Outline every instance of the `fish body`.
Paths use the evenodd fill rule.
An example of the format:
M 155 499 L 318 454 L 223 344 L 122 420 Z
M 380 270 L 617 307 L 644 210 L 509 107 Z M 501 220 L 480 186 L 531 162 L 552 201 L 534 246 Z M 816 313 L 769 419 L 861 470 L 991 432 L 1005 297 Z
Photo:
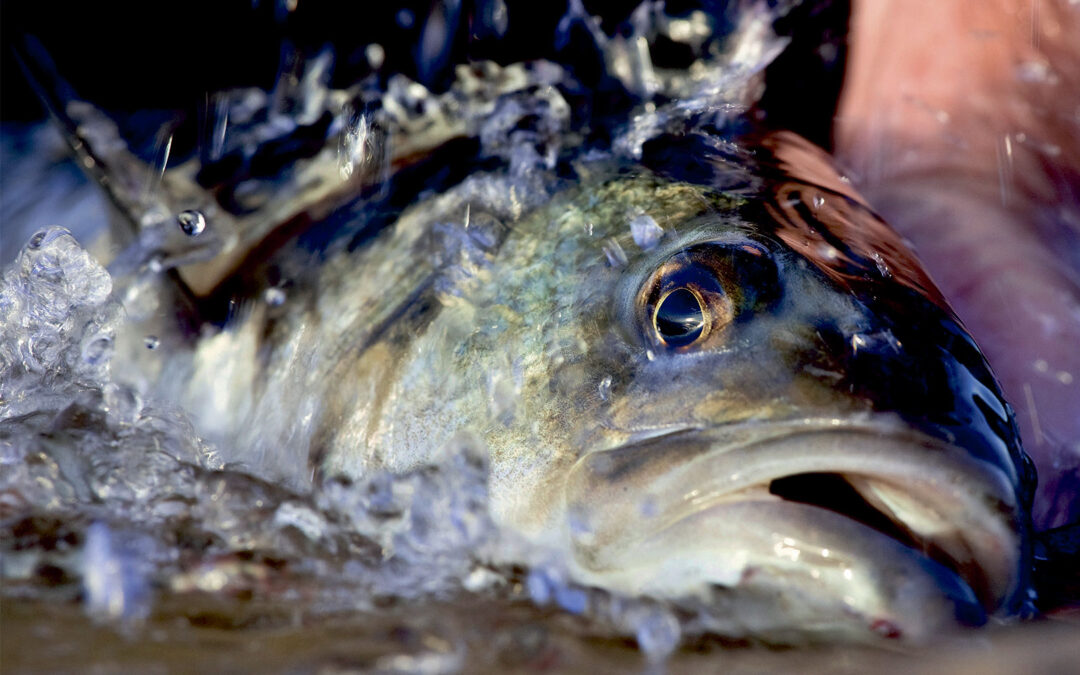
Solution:
M 498 524 L 564 556 L 572 580 L 612 590 L 722 608 L 716 631 L 779 640 L 838 636 L 925 638 L 946 625 L 982 623 L 988 614 L 1017 612 L 1027 599 L 1027 519 L 1032 479 L 1007 408 L 981 355 L 900 240 L 828 168 L 821 152 L 785 132 L 725 147 L 702 137 L 664 140 L 697 152 L 713 184 L 691 183 L 647 152 L 641 165 L 582 164 L 573 180 L 542 180 L 531 194 L 505 173 L 477 177 L 408 209 L 392 227 L 356 250 L 331 258 L 280 306 L 261 306 L 237 325 L 201 343 L 194 356 L 185 405 L 231 446 L 291 483 L 411 469 L 434 461 L 461 436 L 480 439 L 489 451 L 490 508 Z

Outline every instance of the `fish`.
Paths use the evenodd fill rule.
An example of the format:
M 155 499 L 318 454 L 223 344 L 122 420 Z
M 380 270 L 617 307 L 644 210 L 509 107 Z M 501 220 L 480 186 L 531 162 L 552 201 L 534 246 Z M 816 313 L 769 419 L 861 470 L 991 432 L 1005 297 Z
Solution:
M 1028 516 L 1034 480 L 1010 411 L 983 357 L 901 239 L 831 170 L 822 152 L 792 133 L 775 133 L 753 141 L 756 155 L 714 144 L 705 136 L 661 137 L 636 166 L 589 167 L 540 205 L 517 214 L 512 181 L 473 179 L 411 208 L 375 239 L 325 262 L 307 289 L 297 284 L 281 307 L 262 305 L 232 328 L 200 343 L 193 357 L 185 406 L 203 420 L 229 409 L 227 445 L 247 447 L 285 474 L 311 470 L 316 483 L 340 475 L 356 479 L 380 470 L 405 472 L 430 463 L 461 434 L 476 436 L 489 451 L 490 508 L 497 523 L 565 556 L 571 580 L 629 595 L 693 601 L 727 608 L 717 632 L 782 641 L 792 636 L 928 638 L 946 626 L 983 624 L 988 615 L 1020 613 L 1028 600 L 1030 556 Z M 670 155 L 695 156 L 710 173 L 708 182 L 688 182 L 665 169 Z
M 350 157 L 382 153 L 354 117 L 330 144 L 306 150 L 279 192 L 264 188 L 264 201 L 245 202 L 239 186 L 253 175 L 220 177 L 229 157 L 160 176 L 161 212 L 185 214 L 186 238 L 228 250 L 181 251 L 169 263 L 202 304 L 229 307 L 219 322 L 203 317 L 156 369 L 158 394 L 181 402 L 201 431 L 253 471 L 300 489 L 385 471 L 403 473 L 432 463 L 463 437 L 487 449 L 489 508 L 499 526 L 558 556 L 574 583 L 707 611 L 710 632 L 780 643 L 828 639 L 926 641 L 945 630 L 1031 612 L 1031 511 L 1035 476 L 1021 445 L 1013 414 L 983 355 L 904 241 L 880 219 L 820 149 L 790 130 L 736 124 L 751 109 L 735 105 L 720 125 L 712 107 L 687 112 L 677 100 L 638 121 L 672 126 L 627 131 L 625 151 L 578 155 L 568 162 L 516 152 L 567 133 L 571 112 L 544 71 L 491 68 L 490 80 L 547 85 L 496 91 L 477 105 L 488 123 L 528 119 L 538 98 L 556 128 L 528 128 L 501 165 L 428 190 L 378 227 L 328 227 L 335 244 L 317 252 L 289 249 L 262 293 L 236 294 L 236 273 L 258 275 L 239 239 L 265 240 L 268 225 L 332 220 L 355 190 L 384 188 L 379 171 L 448 161 L 438 150 L 473 132 L 452 123 L 416 127 L 400 154 L 353 166 Z M 84 142 L 83 157 L 111 175 L 136 162 Z M 753 72 L 741 72 L 729 85 L 734 101 L 753 97 Z M 173 243 L 145 236 L 135 242 L 132 262 Z M 67 106 L 68 126 L 91 128 L 92 112 Z M 649 92 L 651 78 L 630 71 L 625 87 Z M 741 45 L 770 46 L 745 23 Z M 151 212 L 143 202 L 113 197 L 129 212 Z M 328 168 L 345 170 L 344 186 L 327 180 Z M 524 111 L 500 117 L 500 104 Z

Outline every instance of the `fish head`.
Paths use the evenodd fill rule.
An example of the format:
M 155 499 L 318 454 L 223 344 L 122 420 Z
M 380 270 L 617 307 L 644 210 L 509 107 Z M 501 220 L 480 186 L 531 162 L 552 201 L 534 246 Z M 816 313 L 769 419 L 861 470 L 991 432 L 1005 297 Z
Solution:
M 577 580 L 635 595 L 681 598 L 731 610 L 719 631 L 787 641 L 792 635 L 925 637 L 946 626 L 981 624 L 990 613 L 1015 613 L 1027 596 L 1027 521 L 1032 477 L 1019 443 L 1012 415 L 979 351 L 899 237 L 875 216 L 804 141 L 773 137 L 763 144 L 770 171 L 744 169 L 758 177 L 730 190 L 677 179 L 660 171 L 638 171 L 594 182 L 513 229 L 499 254 L 497 306 L 516 315 L 517 329 L 503 336 L 518 367 L 516 419 L 490 432 L 492 508 L 502 521 L 568 548 Z

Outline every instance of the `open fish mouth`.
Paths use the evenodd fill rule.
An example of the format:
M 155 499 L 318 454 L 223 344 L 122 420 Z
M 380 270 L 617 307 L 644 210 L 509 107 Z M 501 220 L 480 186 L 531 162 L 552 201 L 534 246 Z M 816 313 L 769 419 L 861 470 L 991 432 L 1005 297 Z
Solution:
M 1004 471 L 971 457 L 965 450 L 913 431 L 830 419 L 819 424 L 746 424 L 728 428 L 680 431 L 584 456 L 576 465 L 568 481 L 567 501 L 576 558 L 586 577 L 627 593 L 671 597 L 753 597 L 760 607 L 747 631 L 766 637 L 797 627 L 800 633 L 859 633 L 922 639 L 945 626 L 980 625 L 990 614 L 1012 602 L 1021 587 L 1023 557 L 1016 495 Z

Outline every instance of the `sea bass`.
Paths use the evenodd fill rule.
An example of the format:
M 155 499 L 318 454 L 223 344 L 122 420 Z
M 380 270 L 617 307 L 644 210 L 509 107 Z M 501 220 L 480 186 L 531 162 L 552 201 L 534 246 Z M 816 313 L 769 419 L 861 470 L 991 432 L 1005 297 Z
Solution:
M 706 630 L 779 642 L 818 639 L 929 638 L 943 629 L 1023 612 L 1029 601 L 1029 524 L 1034 475 L 1019 443 L 1013 416 L 980 352 L 899 236 L 880 220 L 818 149 L 794 133 L 746 124 L 761 84 L 755 76 L 785 45 L 768 38 L 771 22 L 744 11 L 721 56 L 686 18 L 657 24 L 710 57 L 675 77 L 651 66 L 646 35 L 605 37 L 573 2 L 564 21 L 592 36 L 626 107 L 575 118 L 579 83 L 552 63 L 464 68 L 441 108 L 401 78 L 390 78 L 369 116 L 370 97 L 316 86 L 326 65 L 317 58 L 308 73 L 285 73 L 272 96 L 238 95 L 220 127 L 233 140 L 157 177 L 149 197 L 124 187 L 114 145 L 92 138 L 91 114 L 75 105 L 64 108 L 86 167 L 102 169 L 115 202 L 142 228 L 128 267 L 181 241 L 197 241 L 195 249 L 153 259 L 158 269 L 171 266 L 205 306 L 229 306 L 225 319 L 203 321 L 190 345 L 163 332 L 167 350 L 147 372 L 155 393 L 181 402 L 226 460 L 296 488 L 426 466 L 462 437 L 476 440 L 488 451 L 490 511 L 497 524 L 558 557 L 575 583 L 710 610 Z M 417 156 L 441 168 L 373 227 L 349 224 L 380 209 L 343 201 L 401 179 Z M 259 268 L 257 246 L 297 234 L 337 241 L 314 254 L 298 246 Z M 629 118 L 605 145 L 594 132 L 617 114 Z M 464 179 L 437 179 L 455 162 L 470 169 Z M 245 274 L 265 287 L 237 297 Z M 386 144 L 370 125 L 397 125 Z
M 298 287 L 280 307 L 261 305 L 242 324 L 203 342 L 194 357 L 185 405 L 228 440 L 293 480 L 405 470 L 428 463 L 458 435 L 473 434 L 490 450 L 491 509 L 497 522 L 565 555 L 573 580 L 625 593 L 712 603 L 731 610 L 720 632 L 783 640 L 793 635 L 927 637 L 949 624 L 982 624 L 987 614 L 1016 612 L 1027 598 L 1027 519 L 1033 476 L 1020 448 L 1012 416 L 979 352 L 905 246 L 829 168 L 825 156 L 795 135 L 783 132 L 756 140 L 753 153 L 698 137 L 662 138 L 637 167 L 583 166 L 576 181 L 555 191 L 548 202 L 526 211 L 500 176 L 474 179 L 406 211 L 393 227 L 357 250 L 328 260 L 309 289 Z M 663 164 L 673 148 L 688 154 L 709 183 L 673 179 Z

